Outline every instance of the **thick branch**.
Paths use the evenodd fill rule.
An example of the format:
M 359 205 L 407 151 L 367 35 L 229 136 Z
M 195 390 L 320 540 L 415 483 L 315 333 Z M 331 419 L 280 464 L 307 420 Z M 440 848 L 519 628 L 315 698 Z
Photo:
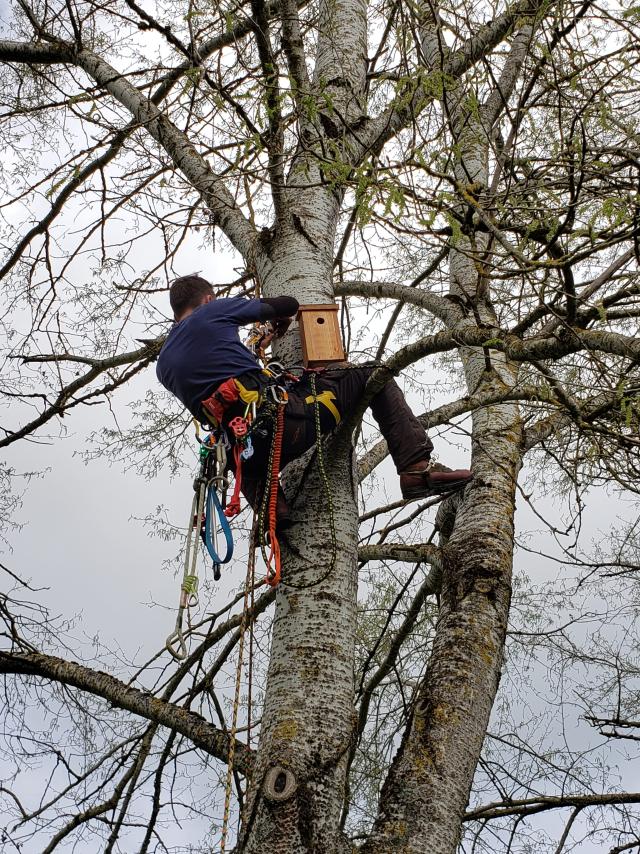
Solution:
M 52 206 L 48 214 L 23 237 L 0 272 L 0 279 L 11 269 L 26 247 L 35 236 L 42 234 L 59 214 L 68 198 L 93 174 L 104 167 L 115 158 L 120 151 L 124 142 L 138 126 L 138 122 L 134 120 L 117 132 L 105 153 L 86 165 L 77 176 L 73 176 L 61 191 Z M 62 62 L 72 64 L 68 46 L 43 43 L 26 45 L 15 42 L 0 42 L 0 59 L 10 62 L 49 63 Z M 216 51 L 237 44 L 240 39 L 252 32 L 254 25 L 250 18 L 244 17 L 223 33 L 203 43 L 197 50 L 198 61 L 202 63 Z M 185 73 L 194 67 L 194 60 L 190 57 L 165 75 L 149 100 L 157 106 L 168 96 L 176 83 Z M 272 18 L 277 8 L 277 4 L 267 4 L 267 16 Z M 162 27 L 163 32 L 170 28 Z
M 197 152 L 186 135 L 181 131 L 162 113 L 145 99 L 141 93 L 110 65 L 90 51 L 82 50 L 77 54 L 76 63 L 100 85 L 131 112 L 134 116 L 163 147 L 194 188 L 200 193 L 219 226 L 242 256 L 249 262 L 253 261 L 253 253 L 258 250 L 255 230 L 239 209 L 234 198 L 211 169 L 204 157 Z
M 219 177 L 213 173 L 205 158 L 197 152 L 186 135 L 181 131 L 121 74 L 105 61 L 90 51 L 84 49 L 77 51 L 70 45 L 59 44 L 53 53 L 42 52 L 39 45 L 10 42 L 0 42 L 0 61 L 43 62 L 60 62 L 73 64 L 82 69 L 131 113 L 139 124 L 145 126 L 149 133 L 165 150 L 196 191 L 200 193 L 219 226 L 242 256 L 250 263 L 254 262 L 256 253 L 261 253 L 255 230 L 239 209 L 231 193 L 223 186 Z
M 428 543 L 414 544 L 385 543 L 362 546 L 358 549 L 358 561 L 367 562 L 373 560 L 391 560 L 426 563 L 438 566 L 440 559 L 440 550 L 437 546 Z
M 284 132 L 279 81 L 279 70 L 271 48 L 267 11 L 261 0 L 251 0 L 252 12 L 255 22 L 254 32 L 264 80 L 264 88 L 269 130 L 266 136 L 269 161 L 269 172 L 271 180 L 271 188 L 277 220 L 281 220 L 285 215 L 284 178 Z
M 424 356 L 439 352 L 445 352 L 458 346 L 487 347 L 504 352 L 509 360 L 520 362 L 556 358 L 584 350 L 604 352 L 635 360 L 640 359 L 640 338 L 623 335 L 619 333 L 565 327 L 557 336 L 533 337 L 524 340 L 496 328 L 481 328 L 470 326 L 450 331 L 440 332 L 423 338 L 401 349 L 386 364 L 386 368 L 396 373 Z
M 554 809 L 569 807 L 585 807 L 640 803 L 640 793 L 629 793 L 622 792 L 598 795 L 577 795 L 541 796 L 537 798 L 517 800 L 509 800 L 504 803 L 492 803 L 466 813 L 463 818 L 464 821 L 481 820 L 492 818 L 499 818 L 510 815 L 526 816 Z
M 280 0 L 280 16 L 282 24 L 282 44 L 293 85 L 293 92 L 299 113 L 303 112 L 303 102 L 300 95 L 309 91 L 310 85 L 308 77 L 305 59 L 304 47 L 300 30 L 300 24 L 297 5 L 294 0 Z
M 532 24 L 527 24 L 515 37 L 510 52 L 498 81 L 481 109 L 481 115 L 484 126 L 487 130 L 493 127 L 498 118 L 506 106 L 518 79 L 522 65 L 528 53 L 533 31 Z
M 348 281 L 339 283 L 334 286 L 334 291 L 337 296 L 359 296 L 367 298 L 376 298 L 393 299 L 423 308 L 445 323 L 456 320 L 458 316 L 456 308 L 451 302 L 440 296 L 426 291 L 390 282 L 367 282 Z
M 479 29 L 477 33 L 469 38 L 460 49 L 446 58 L 441 69 L 437 69 L 426 74 L 415 88 L 412 97 L 407 98 L 407 92 L 403 91 L 392 101 L 381 115 L 369 123 L 364 132 L 359 134 L 358 163 L 371 151 L 379 152 L 387 141 L 416 118 L 437 96 L 444 78 L 458 79 L 478 61 L 484 57 L 505 38 L 518 18 L 535 14 L 542 4 L 541 0 L 518 0 L 503 13 Z
M 0 45 L 0 61 L 9 62 L 35 64 L 48 64 L 57 63 L 74 64 L 74 46 L 61 43 L 26 43 L 1 40 Z
M 229 736 L 205 720 L 200 715 L 159 699 L 148 693 L 127 685 L 109 674 L 86 667 L 78 663 L 39 653 L 17 654 L 0 652 L 0 673 L 38 677 L 76 688 L 102 698 L 117 708 L 125 710 L 145 719 L 164 726 L 185 736 L 197 747 L 225 762 L 229 752 Z M 251 772 L 254 754 L 243 743 L 235 742 L 235 764 L 238 770 L 245 775 Z

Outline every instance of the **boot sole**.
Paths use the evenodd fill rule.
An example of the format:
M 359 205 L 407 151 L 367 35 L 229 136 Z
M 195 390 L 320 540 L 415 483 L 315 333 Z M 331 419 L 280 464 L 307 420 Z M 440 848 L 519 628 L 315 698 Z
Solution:
M 404 499 L 425 498 L 440 495 L 459 490 L 472 481 L 469 478 L 464 480 L 456 481 L 426 490 L 420 487 L 415 487 L 404 490 L 402 493 Z

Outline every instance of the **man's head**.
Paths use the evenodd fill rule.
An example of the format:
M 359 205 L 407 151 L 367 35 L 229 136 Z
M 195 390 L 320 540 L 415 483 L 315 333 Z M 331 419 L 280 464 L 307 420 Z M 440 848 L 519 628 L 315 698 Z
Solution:
M 170 303 L 176 321 L 180 321 L 196 308 L 216 298 L 211 284 L 203 278 L 197 275 L 189 275 L 175 279 L 170 286 Z

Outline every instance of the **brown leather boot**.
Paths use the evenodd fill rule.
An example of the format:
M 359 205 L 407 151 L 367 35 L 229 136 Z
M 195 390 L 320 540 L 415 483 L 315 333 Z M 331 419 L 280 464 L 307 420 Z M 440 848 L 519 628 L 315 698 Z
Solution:
M 422 498 L 451 492 L 464 487 L 472 480 L 473 476 L 468 469 L 452 470 L 441 464 L 421 461 L 414 465 L 411 470 L 400 473 L 400 484 L 403 498 L 408 499 Z

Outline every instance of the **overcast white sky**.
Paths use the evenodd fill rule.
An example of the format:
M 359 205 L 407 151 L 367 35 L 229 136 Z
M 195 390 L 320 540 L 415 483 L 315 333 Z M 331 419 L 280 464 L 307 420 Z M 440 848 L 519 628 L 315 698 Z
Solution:
M 55 614 L 79 618 L 72 633 L 77 639 L 78 658 L 91 652 L 93 639 L 97 634 L 106 646 L 122 650 L 122 659 L 142 661 L 162 646 L 173 626 L 180 579 L 162 568 L 163 561 L 175 556 L 177 545 L 149 535 L 148 529 L 136 519 L 150 515 L 159 504 L 164 506 L 172 523 L 184 526 L 192 496 L 192 481 L 195 459 L 186 461 L 183 473 L 172 480 L 166 471 L 150 481 L 103 458 L 85 465 L 78 455 L 86 448 L 86 437 L 104 423 L 114 424 L 107 405 L 77 408 L 64 420 L 68 433 L 64 439 L 38 440 L 42 436 L 56 433 L 56 424 L 36 435 L 36 441 L 24 441 L 7 449 L 4 460 L 18 472 L 51 470 L 27 484 L 22 506 L 15 515 L 22 528 L 10 533 L 11 550 L 0 551 L 0 560 L 36 587 L 47 588 L 37 597 Z M 590 495 L 585 513 L 586 538 L 605 541 L 617 518 L 635 511 L 611 495 Z M 213 258 L 193 246 L 185 246 L 176 274 L 198 271 L 217 282 L 235 279 L 234 258 L 220 254 Z M 113 394 L 112 406 L 120 424 L 125 427 L 131 414 L 126 404 L 143 396 L 147 388 L 156 386 L 155 369 L 152 365 L 126 388 Z M 525 530 L 537 532 L 526 543 L 545 552 L 553 546 L 541 522 L 520 497 L 517 522 L 520 537 Z M 516 565 L 536 583 L 555 578 L 564 570 L 543 558 L 520 551 Z M 218 592 L 212 594 L 211 607 L 219 606 L 243 582 L 245 549 L 240 546 L 237 561 L 225 572 Z M 468 463 L 468 444 L 461 433 L 458 446 L 448 448 L 434 437 L 437 455 L 454 468 Z M 619 744 L 602 753 L 621 769 L 622 783 L 632 790 L 640 790 L 640 780 L 634 763 L 622 764 Z M 445 376 L 436 374 L 431 360 L 421 365 L 435 386 L 432 406 L 452 398 Z M 187 846 L 198 841 L 206 828 L 195 822 L 176 832 L 176 843 Z M 535 692 L 522 697 L 523 708 L 543 711 L 546 685 L 538 684 Z M 598 739 L 585 725 L 566 733 L 567 740 L 584 746 Z M 395 474 L 388 460 L 379 472 L 392 499 L 399 496 Z M 544 515 L 558 517 L 548 499 L 535 504 Z M 209 561 L 200 560 L 201 573 L 210 573 Z M 597 845 L 580 849 L 586 854 L 603 850 Z M 7 10 L 6 0 L 0 0 L 0 15 Z M 120 674 L 120 664 L 114 659 L 113 673 Z M 432 527 L 424 520 L 425 540 Z M 37 854 L 39 848 L 24 849 L 24 854 Z M 369 323 L 360 312 L 355 321 Z

